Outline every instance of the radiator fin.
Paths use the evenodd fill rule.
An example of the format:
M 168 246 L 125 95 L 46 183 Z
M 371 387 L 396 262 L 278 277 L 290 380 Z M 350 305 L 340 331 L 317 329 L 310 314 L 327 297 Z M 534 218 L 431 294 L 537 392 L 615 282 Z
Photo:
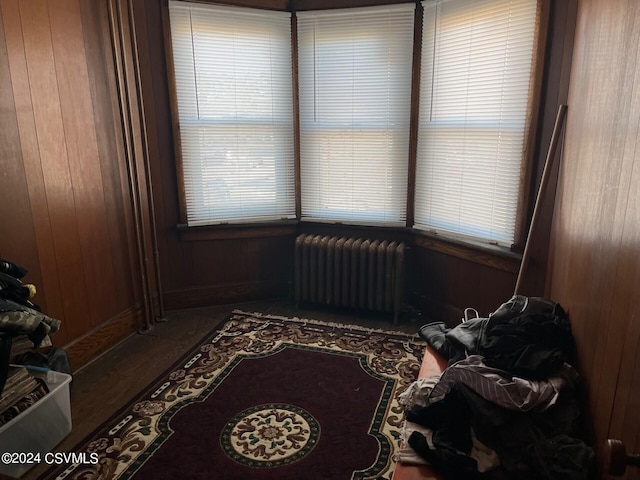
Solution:
M 395 323 L 397 320 L 403 298 L 404 260 L 405 248 L 404 243 L 385 240 L 307 235 L 298 235 L 295 244 L 295 295 L 297 303 L 313 303 L 345 307 L 354 309 L 393 313 Z

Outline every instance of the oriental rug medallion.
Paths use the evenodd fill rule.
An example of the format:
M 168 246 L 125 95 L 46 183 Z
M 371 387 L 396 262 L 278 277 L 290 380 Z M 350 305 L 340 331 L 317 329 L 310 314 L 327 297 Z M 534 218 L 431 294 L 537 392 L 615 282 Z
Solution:
M 87 458 L 98 458 L 97 463 L 64 466 L 47 474 L 47 478 L 70 479 L 218 479 L 222 480 L 345 479 L 390 479 L 394 467 L 393 456 L 398 447 L 403 414 L 396 397 L 416 379 L 425 343 L 416 336 L 302 319 L 235 311 L 226 321 L 120 412 L 75 448 L 76 452 L 87 452 Z

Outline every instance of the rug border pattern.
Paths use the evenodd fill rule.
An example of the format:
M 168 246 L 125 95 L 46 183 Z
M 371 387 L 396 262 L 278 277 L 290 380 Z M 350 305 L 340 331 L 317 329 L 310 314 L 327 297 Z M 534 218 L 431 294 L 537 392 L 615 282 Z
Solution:
M 370 428 L 368 433 L 378 441 L 379 451 L 376 462 L 365 470 L 354 471 L 352 479 L 361 480 L 380 474 L 391 474 L 393 469 L 382 472 L 386 466 L 392 467 L 392 445 L 393 439 L 382 433 L 382 427 L 393 399 L 393 394 L 397 386 L 397 380 L 383 376 L 372 370 L 367 363 L 367 354 L 333 349 L 319 346 L 298 344 L 282 341 L 276 348 L 263 353 L 239 353 L 217 374 L 215 379 L 195 397 L 188 397 L 167 409 L 156 423 L 159 429 L 161 425 L 168 430 L 169 421 L 177 411 L 191 404 L 204 401 L 233 370 L 245 358 L 258 358 L 273 355 L 287 348 L 294 348 L 357 358 L 364 371 L 369 375 L 384 382 L 383 390 Z M 390 337 L 400 337 L 407 352 L 409 343 L 418 346 L 417 363 L 421 360 L 421 346 L 426 344 L 417 334 L 412 335 L 404 332 L 370 328 L 362 326 L 338 323 L 295 317 L 288 317 L 235 309 L 218 323 L 183 355 L 146 387 L 139 392 L 128 402 L 86 436 L 76 447 L 85 446 L 108 428 L 116 420 L 121 419 L 119 424 L 113 426 L 109 431 L 120 430 L 133 419 L 124 422 L 121 418 L 135 403 L 147 398 L 151 398 L 165 383 L 169 374 L 197 359 L 203 339 L 212 344 L 224 335 L 226 324 L 238 315 L 274 322 L 294 322 L 304 325 L 316 325 L 335 329 L 346 332 L 352 331 L 362 334 L 375 333 Z M 118 480 L 126 480 L 136 473 L 146 461 L 170 436 L 171 432 L 160 435 L 146 447 L 144 451 L 117 475 Z M 64 478 L 78 465 L 69 465 L 50 469 L 57 472 L 58 478 Z

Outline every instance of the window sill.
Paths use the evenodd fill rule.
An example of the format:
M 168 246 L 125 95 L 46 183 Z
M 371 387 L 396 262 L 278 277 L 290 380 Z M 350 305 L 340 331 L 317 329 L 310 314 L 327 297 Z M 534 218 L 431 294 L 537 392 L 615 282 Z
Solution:
M 294 219 L 292 220 L 273 221 L 269 222 L 245 224 L 230 224 L 190 227 L 184 224 L 179 224 L 177 228 L 181 241 L 203 241 L 275 237 L 287 236 L 296 234 L 297 230 L 298 221 Z
M 498 246 L 469 241 L 464 241 L 417 230 L 413 230 L 414 236 L 414 243 L 417 247 L 421 247 L 477 263 L 508 272 L 517 274 L 519 270 L 522 255 L 507 248 Z

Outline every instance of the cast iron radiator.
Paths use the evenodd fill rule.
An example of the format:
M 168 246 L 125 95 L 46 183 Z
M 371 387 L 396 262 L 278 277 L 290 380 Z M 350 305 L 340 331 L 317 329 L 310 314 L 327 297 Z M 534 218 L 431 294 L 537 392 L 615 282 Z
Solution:
M 303 234 L 298 236 L 295 243 L 295 298 L 298 305 L 302 303 L 312 303 L 343 307 L 354 309 L 393 313 L 394 323 L 397 323 L 398 317 L 403 298 L 405 243 L 395 241 L 362 239 Z

